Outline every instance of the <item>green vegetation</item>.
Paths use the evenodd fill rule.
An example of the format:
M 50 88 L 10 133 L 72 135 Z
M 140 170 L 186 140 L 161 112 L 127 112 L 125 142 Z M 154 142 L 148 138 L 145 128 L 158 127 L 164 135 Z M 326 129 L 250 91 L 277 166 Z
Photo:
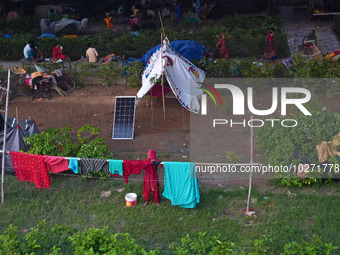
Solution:
M 86 125 L 77 130 L 77 140 L 71 137 L 72 128 L 66 127 L 61 129 L 51 128 L 46 129 L 42 133 L 34 135 L 26 139 L 28 147 L 27 153 L 58 156 L 78 157 L 85 158 L 113 158 L 112 154 L 109 149 L 103 138 L 99 137 L 95 137 L 99 134 L 101 127 L 94 127 L 90 125 Z
M 110 234 L 107 227 L 100 229 L 93 228 L 80 232 L 71 231 L 71 228 L 57 224 L 51 227 L 44 219 L 36 226 L 31 228 L 30 232 L 26 234 L 25 238 L 19 238 L 17 231 L 17 227 L 9 226 L 5 231 L 5 235 L 0 235 L 0 252 L 6 254 L 108 254 L 163 254 L 159 247 L 155 250 L 146 251 L 141 245 L 137 244 L 135 239 L 131 238 L 130 234 Z M 268 242 L 265 238 L 253 241 L 245 241 L 241 244 L 226 241 L 220 236 L 209 237 L 205 233 L 199 232 L 197 238 L 192 238 L 188 235 L 182 238 L 180 245 L 173 242 L 169 247 L 173 254 L 208 254 L 212 255 L 221 254 L 234 254 L 247 255 L 265 254 L 268 250 Z M 315 236 L 311 242 L 304 241 L 300 244 L 294 241 L 289 243 L 284 246 L 284 252 L 280 255 L 297 254 L 312 254 L 327 255 L 331 253 L 339 248 L 329 243 L 324 243 L 319 237 Z
M 225 17 L 222 21 L 222 26 L 216 27 L 214 22 L 209 22 L 205 25 L 200 25 L 190 26 L 190 29 L 175 29 L 170 25 L 165 27 L 166 33 L 170 41 L 181 40 L 194 40 L 199 42 L 205 46 L 207 50 L 214 53 L 218 57 L 218 52 L 215 46 L 219 39 L 220 33 L 225 33 L 227 37 L 231 57 L 249 57 L 251 56 L 260 57 L 263 53 L 267 31 L 270 28 L 275 28 L 275 33 L 277 54 L 281 57 L 286 55 L 288 47 L 287 44 L 287 39 L 282 26 L 283 21 L 281 17 L 267 13 L 266 17 L 254 17 L 250 18 L 234 17 Z M 160 43 L 160 37 L 161 29 L 156 31 L 142 30 L 139 36 L 133 36 L 129 30 L 119 35 L 111 31 L 106 31 L 95 34 L 84 34 L 84 32 L 69 29 L 69 30 L 62 31 L 63 35 L 68 32 L 74 34 L 78 34 L 78 38 L 69 39 L 71 38 L 58 37 L 58 39 L 44 38 L 38 42 L 38 47 L 44 51 L 47 57 L 51 57 L 54 42 L 57 40 L 63 47 L 63 52 L 72 59 L 76 60 L 85 54 L 88 41 L 92 43 L 99 53 L 103 56 L 113 53 L 117 55 L 124 55 L 128 57 L 140 57 L 150 49 Z M 1 45 L 6 45 L 0 51 L 0 58 L 6 58 L 17 59 L 22 58 L 22 50 L 29 39 L 34 39 L 40 36 L 39 25 L 39 20 L 32 21 L 27 19 L 14 19 L 12 23 L 15 30 L 11 33 L 14 39 L 0 38 Z M 6 31 L 6 24 L 0 25 L 0 31 Z M 32 24 L 38 31 L 32 31 Z
M 230 247 L 234 251 L 256 251 L 260 246 L 268 250 L 267 254 L 277 254 L 284 251 L 284 246 L 293 241 L 300 245 L 304 246 L 304 241 L 314 243 L 314 234 L 322 238 L 322 243 L 331 243 L 339 247 L 340 207 L 338 196 L 340 191 L 339 186 L 327 184 L 321 187 L 307 187 L 303 190 L 274 187 L 260 193 L 255 189 L 253 193 L 254 203 L 250 206 L 257 212 L 257 217 L 243 217 L 240 209 L 245 208 L 248 190 L 237 188 L 233 189 L 200 187 L 201 201 L 196 209 L 182 209 L 172 205 L 169 200 L 161 199 L 161 207 L 156 207 L 153 202 L 147 207 L 142 206 L 142 183 L 130 181 L 129 185 L 117 180 L 111 180 L 71 178 L 52 176 L 52 189 L 36 190 L 34 183 L 18 182 L 15 176 L 6 176 L 5 185 L 5 202 L 0 208 L 0 230 L 1 234 L 10 224 L 18 227 L 19 236 L 22 240 L 24 231 L 28 230 L 27 235 L 32 232 L 30 241 L 19 241 L 23 244 L 30 242 L 33 248 L 35 239 L 40 239 L 34 244 L 43 246 L 46 252 L 54 247 L 65 249 L 76 249 L 67 245 L 75 241 L 77 247 L 86 249 L 91 245 L 97 245 L 103 234 L 106 230 L 88 230 L 92 228 L 103 228 L 107 225 L 109 234 L 127 233 L 147 250 L 154 250 L 160 247 L 162 253 L 168 253 L 172 250 L 178 251 L 181 244 L 183 251 L 190 249 L 187 244 L 195 244 L 187 254 L 203 254 L 198 250 L 205 247 L 207 253 L 214 248 Z M 137 206 L 132 208 L 125 207 L 124 195 L 130 192 L 134 192 L 138 194 Z M 30 230 L 44 218 L 51 228 L 40 226 L 39 229 L 46 229 L 46 234 Z M 78 235 L 85 238 L 78 237 L 72 240 L 58 239 L 53 237 L 62 233 L 65 238 L 72 236 L 77 231 L 82 231 Z M 111 191 L 110 197 L 100 197 L 101 191 Z M 106 242 L 112 242 L 111 235 L 104 234 Z M 204 241 L 200 241 L 199 232 L 205 233 Z M 171 249 L 168 244 L 175 242 Z M 57 222 L 63 226 L 54 226 Z M 119 235 L 119 241 L 125 235 Z M 55 241 L 49 242 L 49 237 Z M 256 247 L 254 242 L 260 242 Z M 235 243 L 233 247 L 229 242 Z M 223 244 L 215 244 L 219 241 Z M 190 239 L 186 237 L 189 233 Z
M 317 167 L 319 164 L 316 146 L 323 141 L 332 141 L 335 135 L 340 134 L 340 115 L 337 113 L 329 113 L 313 112 L 311 116 L 299 115 L 294 118 L 299 124 L 293 128 L 286 128 L 279 125 L 272 129 L 270 125 L 261 127 L 257 133 L 259 144 L 259 148 L 267 159 L 271 165 L 282 166 L 289 166 L 290 164 L 297 166 L 301 162 L 301 158 L 306 158 L 310 164 L 315 164 L 315 172 L 309 174 L 309 178 L 305 179 L 298 178 L 295 174 L 289 173 L 279 176 L 283 178 L 281 182 L 288 186 L 292 185 L 301 186 L 304 184 L 310 184 L 320 182 L 322 181 L 321 177 L 326 178 L 340 177 L 340 173 L 339 169 L 333 169 L 328 173 L 323 171 L 323 167 L 317 172 Z M 337 164 L 339 167 L 340 160 L 333 156 L 330 163 Z M 298 159 L 294 158 L 294 153 L 299 157 Z

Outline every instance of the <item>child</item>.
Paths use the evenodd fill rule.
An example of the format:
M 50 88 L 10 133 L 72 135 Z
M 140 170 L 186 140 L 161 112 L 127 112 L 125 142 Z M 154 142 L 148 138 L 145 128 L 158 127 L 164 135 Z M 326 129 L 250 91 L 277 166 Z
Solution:
M 143 185 L 143 197 L 144 197 L 146 201 L 143 206 L 149 205 L 148 204 L 150 200 L 150 190 L 156 204 L 156 206 L 159 206 L 160 197 L 159 186 L 157 170 L 157 165 L 152 164 L 151 166 L 145 169 L 145 175 Z M 148 161 L 152 162 L 159 161 L 156 156 L 156 152 L 153 150 L 149 150 L 147 154 L 147 158 L 143 161 Z

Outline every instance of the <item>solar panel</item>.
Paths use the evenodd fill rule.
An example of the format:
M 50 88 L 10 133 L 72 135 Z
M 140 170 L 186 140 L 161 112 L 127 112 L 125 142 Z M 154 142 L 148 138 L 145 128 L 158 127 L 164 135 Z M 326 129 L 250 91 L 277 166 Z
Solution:
M 117 96 L 115 102 L 115 111 L 113 125 L 113 135 L 112 139 L 133 139 L 134 133 L 135 108 L 136 97 L 121 96 Z

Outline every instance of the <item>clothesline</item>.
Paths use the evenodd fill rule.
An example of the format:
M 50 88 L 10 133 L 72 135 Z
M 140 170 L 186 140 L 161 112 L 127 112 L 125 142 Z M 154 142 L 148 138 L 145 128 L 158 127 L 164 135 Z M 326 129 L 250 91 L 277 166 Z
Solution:
M 210 163 L 196 162 L 192 162 L 196 165 L 203 165 L 210 166 L 214 165 L 225 166 L 250 166 L 263 165 L 260 163 Z M 58 157 L 62 157 L 67 160 L 71 160 L 69 159 L 74 158 L 78 160 L 79 161 L 82 159 L 80 158 L 71 157 L 55 156 Z M 0 150 L 0 153 L 3 153 L 3 150 Z M 159 163 L 163 165 L 164 165 L 164 162 Z M 7 155 L 9 152 L 10 151 L 6 151 Z M 106 162 L 109 162 L 109 159 L 107 159 Z
M 221 178 L 219 177 L 218 179 L 210 178 L 200 178 L 200 180 L 207 181 L 217 181 L 215 182 L 228 181 L 249 181 L 248 179 L 232 178 Z M 70 174 L 56 173 L 52 173 L 52 175 L 61 176 L 66 176 L 80 178 L 84 178 L 85 177 L 83 176 L 75 174 Z M 105 180 L 114 180 L 125 181 L 117 176 L 116 178 L 114 177 L 106 177 Z M 84 176 L 88 179 L 100 179 L 104 177 L 94 176 Z M 141 178 L 137 179 L 138 178 L 133 178 L 129 177 L 129 181 L 145 181 Z M 261 180 L 264 178 L 260 177 L 257 177 L 259 178 L 252 178 Z M 159 179 L 159 182 L 164 182 L 164 179 Z

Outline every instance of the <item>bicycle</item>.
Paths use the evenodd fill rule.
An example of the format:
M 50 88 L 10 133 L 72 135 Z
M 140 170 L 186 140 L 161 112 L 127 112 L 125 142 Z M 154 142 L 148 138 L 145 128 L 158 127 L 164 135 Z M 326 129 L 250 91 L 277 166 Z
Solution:
M 57 78 L 58 83 L 58 87 L 62 89 L 64 92 L 69 93 L 73 92 L 75 90 L 76 84 L 74 80 L 67 75 L 65 74 L 61 74 L 63 75 Z

